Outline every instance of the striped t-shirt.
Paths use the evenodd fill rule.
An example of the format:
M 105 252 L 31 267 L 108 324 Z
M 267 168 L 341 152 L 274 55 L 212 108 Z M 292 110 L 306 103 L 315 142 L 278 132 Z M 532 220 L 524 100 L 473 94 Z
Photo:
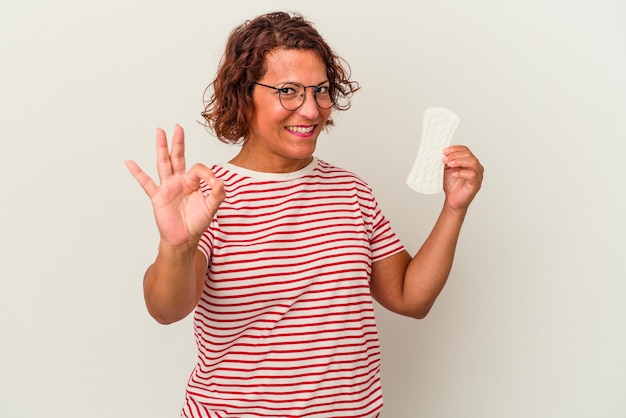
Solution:
M 211 167 L 216 176 L 224 181 L 226 197 L 198 246 L 208 259 L 205 287 L 194 316 L 194 327 L 198 348 L 198 362 L 189 379 L 182 415 L 186 417 L 274 417 L 301 417 L 318 418 L 341 417 L 376 417 L 382 407 L 380 376 L 380 349 L 369 285 L 372 263 L 405 249 L 382 214 L 370 188 L 355 175 L 315 158 L 308 166 L 294 173 L 276 174 L 254 172 L 227 164 Z

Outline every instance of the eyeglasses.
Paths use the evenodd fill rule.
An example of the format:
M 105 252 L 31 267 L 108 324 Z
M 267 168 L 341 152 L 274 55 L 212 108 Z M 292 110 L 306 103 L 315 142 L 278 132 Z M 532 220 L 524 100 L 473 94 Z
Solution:
M 288 111 L 294 111 L 298 109 L 303 105 L 306 98 L 306 89 L 311 88 L 313 89 L 314 100 L 319 108 L 328 109 L 332 107 L 334 103 L 331 97 L 330 90 L 330 84 L 326 82 L 316 86 L 305 86 L 296 82 L 288 82 L 279 87 L 276 87 L 256 82 L 254 84 L 269 88 L 277 91 L 281 105 Z

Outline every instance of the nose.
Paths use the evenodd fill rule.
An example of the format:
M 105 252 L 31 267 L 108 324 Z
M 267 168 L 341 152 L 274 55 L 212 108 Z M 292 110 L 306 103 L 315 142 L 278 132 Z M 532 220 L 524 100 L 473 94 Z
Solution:
M 305 96 L 304 101 L 300 108 L 297 109 L 297 112 L 302 116 L 312 120 L 317 118 L 319 114 L 319 108 L 315 99 L 314 94 L 314 89 L 307 93 L 305 89 Z

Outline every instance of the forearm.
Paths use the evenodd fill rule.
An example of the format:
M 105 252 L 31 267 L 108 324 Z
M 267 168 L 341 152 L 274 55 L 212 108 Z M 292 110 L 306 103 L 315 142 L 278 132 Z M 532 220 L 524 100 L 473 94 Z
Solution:
M 166 324 L 174 322 L 184 318 L 194 309 L 197 302 L 198 288 L 195 262 L 197 247 L 178 248 L 169 246 L 161 243 L 154 263 L 147 269 L 144 279 L 144 297 L 148 311 L 158 322 Z
M 408 308 L 411 316 L 421 318 L 425 317 L 445 285 L 451 270 L 457 243 L 465 216 L 467 210 L 455 210 L 445 205 L 432 231 L 420 249 L 410 262 L 406 269 L 403 286 L 403 297 Z

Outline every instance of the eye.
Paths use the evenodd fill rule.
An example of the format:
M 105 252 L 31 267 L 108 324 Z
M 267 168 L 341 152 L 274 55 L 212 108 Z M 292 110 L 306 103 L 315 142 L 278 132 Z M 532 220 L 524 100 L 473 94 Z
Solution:
M 302 87 L 295 84 L 287 83 L 282 86 L 279 90 L 280 95 L 285 98 L 292 98 L 302 94 Z
M 329 86 L 327 85 L 322 85 L 324 86 L 320 86 L 316 87 L 315 92 L 316 95 L 328 95 L 329 93 Z
M 278 90 L 282 94 L 288 95 L 290 94 L 294 94 L 296 93 L 296 89 L 294 87 L 284 86 Z

